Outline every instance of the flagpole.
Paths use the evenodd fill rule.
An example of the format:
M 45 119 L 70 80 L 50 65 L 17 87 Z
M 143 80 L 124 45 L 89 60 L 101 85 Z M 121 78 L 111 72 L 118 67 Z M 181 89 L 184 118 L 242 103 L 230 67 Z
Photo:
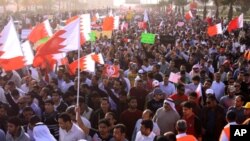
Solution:
M 80 88 L 80 51 L 81 47 L 80 42 L 80 33 L 79 33 L 79 37 L 78 50 L 78 60 L 77 69 L 78 67 L 77 76 L 78 79 L 77 80 L 77 99 L 76 106 L 79 107 L 79 102 Z M 81 114 L 77 112 L 76 112 L 76 119 L 80 116 L 77 114 Z M 79 32 L 80 32 L 80 25 L 79 27 Z

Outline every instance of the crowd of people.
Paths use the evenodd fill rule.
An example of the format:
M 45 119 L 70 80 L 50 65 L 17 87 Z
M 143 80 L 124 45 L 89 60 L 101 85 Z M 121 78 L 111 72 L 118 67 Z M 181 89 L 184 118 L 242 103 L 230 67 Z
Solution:
M 114 30 L 111 39 L 102 36 L 94 42 L 86 42 L 82 47 L 82 55 L 94 52 L 102 53 L 105 64 L 119 65 L 119 77 L 108 77 L 103 75 L 103 65 L 96 65 L 96 73 L 80 72 L 80 78 L 68 72 L 67 66 L 57 66 L 56 71 L 49 72 L 49 79 L 46 78 L 45 68 L 29 68 L 31 73 L 25 73 L 21 70 L 1 71 L 0 82 L 0 141 L 78 141 L 82 140 L 95 141 L 178 141 L 184 140 L 189 141 L 224 141 L 228 140 L 229 135 L 225 132 L 230 124 L 250 124 L 250 61 L 244 56 L 244 52 L 249 49 L 250 33 L 249 25 L 245 23 L 243 28 L 229 33 L 225 30 L 224 34 L 208 37 L 206 30 L 208 25 L 207 21 L 198 16 L 188 21 L 180 14 L 174 12 L 167 13 L 158 9 L 148 10 L 149 19 L 146 29 L 142 29 L 138 26 L 138 22 L 143 21 L 143 11 L 126 9 L 134 12 L 131 19 L 126 16 L 126 11 L 113 10 L 114 13 L 121 14 L 120 21 L 126 21 L 128 28 L 123 30 Z M 32 26 L 45 20 L 46 16 L 38 15 L 33 15 L 22 18 L 23 23 L 20 29 Z M 141 33 L 146 32 L 156 34 L 155 44 L 145 44 L 140 42 Z M 53 28 L 63 20 L 70 18 L 68 13 L 62 16 L 54 16 L 50 21 Z M 77 51 L 67 52 L 69 63 L 77 59 Z M 181 77 L 176 84 L 168 80 L 172 72 Z M 213 23 L 223 23 L 224 29 L 228 23 L 222 18 L 217 19 L 213 18 Z M 78 78 L 80 81 L 80 96 L 77 97 Z M 38 74 L 38 78 L 31 77 L 34 72 Z M 108 13 L 104 11 L 99 11 L 100 16 Z M 177 22 L 183 22 L 183 26 L 177 26 Z M 196 90 L 201 85 L 201 92 Z M 80 14 L 76 12 L 70 15 Z M 79 105 L 76 104 L 79 97 Z

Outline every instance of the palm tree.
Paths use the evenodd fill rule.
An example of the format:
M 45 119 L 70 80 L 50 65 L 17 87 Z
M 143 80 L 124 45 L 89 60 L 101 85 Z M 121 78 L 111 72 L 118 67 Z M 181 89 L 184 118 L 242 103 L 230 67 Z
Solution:
M 24 6 L 27 12 L 29 8 L 29 7 L 33 5 L 31 4 L 35 4 L 34 3 L 33 1 L 35 0 L 22 0 L 21 2 L 22 6 Z
M 237 0 L 237 4 L 241 7 L 241 11 L 239 11 L 245 14 L 250 8 L 249 4 L 249 0 Z
M 188 4 L 187 0 L 175 0 L 174 2 L 177 7 L 177 12 L 182 13 L 183 17 L 184 15 L 184 6 Z
M 223 0 L 221 3 L 224 5 L 229 5 L 228 18 L 228 20 L 231 20 L 233 16 L 233 5 L 235 4 L 236 0 Z
M 3 8 L 3 11 L 5 14 L 6 10 L 6 6 L 8 2 L 6 1 L 8 0 L 0 0 L 0 4 Z
M 215 19 L 216 18 L 220 17 L 219 16 L 219 6 L 220 0 L 213 0 L 216 7 Z
M 203 19 L 205 19 L 207 14 L 207 2 L 210 0 L 202 0 L 204 4 L 203 15 Z

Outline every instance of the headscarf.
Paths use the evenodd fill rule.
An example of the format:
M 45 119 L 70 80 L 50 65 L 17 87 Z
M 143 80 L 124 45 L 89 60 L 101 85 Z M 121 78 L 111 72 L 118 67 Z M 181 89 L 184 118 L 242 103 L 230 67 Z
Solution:
M 38 123 L 33 129 L 33 134 L 35 141 L 56 141 L 56 140 L 52 134 L 50 132 L 47 126 L 42 123 Z
M 175 104 L 173 100 L 174 99 L 168 98 L 164 100 L 164 103 L 168 103 L 172 109 L 172 110 L 176 111 L 175 106 Z

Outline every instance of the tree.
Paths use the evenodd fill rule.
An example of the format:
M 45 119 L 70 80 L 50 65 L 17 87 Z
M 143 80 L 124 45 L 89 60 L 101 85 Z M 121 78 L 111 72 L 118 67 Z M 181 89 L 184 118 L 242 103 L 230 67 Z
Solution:
M 0 0 L 0 4 L 3 8 L 3 11 L 5 14 L 6 10 L 6 6 L 8 2 L 7 0 Z
M 224 5 L 229 5 L 228 18 L 229 22 L 232 18 L 233 16 L 233 5 L 235 4 L 236 0 L 224 0 L 220 3 Z
M 247 12 L 250 8 L 249 4 L 249 0 L 237 0 L 236 3 L 241 7 L 240 12 L 246 14 Z
M 175 0 L 174 2 L 177 7 L 177 12 L 182 13 L 183 17 L 184 15 L 184 6 L 188 4 L 187 0 Z M 182 11 L 181 12 L 181 10 L 182 10 Z
M 24 6 L 27 12 L 29 9 L 29 7 L 33 5 L 35 3 L 33 1 L 35 0 L 22 0 L 21 2 L 22 6 Z

